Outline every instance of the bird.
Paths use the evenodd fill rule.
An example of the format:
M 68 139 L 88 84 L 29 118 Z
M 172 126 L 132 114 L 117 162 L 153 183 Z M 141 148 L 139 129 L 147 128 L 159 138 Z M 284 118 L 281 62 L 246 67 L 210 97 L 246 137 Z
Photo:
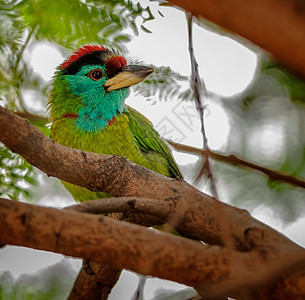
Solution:
M 124 103 L 130 92 L 130 87 L 144 80 L 154 71 L 151 67 L 139 65 L 127 64 L 127 60 L 118 52 L 100 45 L 89 44 L 78 49 L 57 68 L 52 83 L 49 96 L 48 109 L 51 123 L 51 137 L 53 141 L 66 146 L 84 151 L 125 157 L 132 162 L 168 177 L 183 177 L 173 157 L 169 146 L 161 137 L 148 119 L 136 110 Z M 65 188 L 71 193 L 75 200 L 81 202 L 110 196 L 102 192 L 95 192 L 63 181 Z

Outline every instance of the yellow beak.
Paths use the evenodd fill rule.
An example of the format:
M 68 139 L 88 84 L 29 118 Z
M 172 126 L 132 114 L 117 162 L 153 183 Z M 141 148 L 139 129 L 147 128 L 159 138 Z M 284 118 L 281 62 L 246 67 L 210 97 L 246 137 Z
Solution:
M 110 91 L 134 85 L 142 81 L 146 78 L 154 71 L 152 68 L 144 66 L 132 65 L 125 65 L 127 66 L 123 66 L 121 71 L 113 77 L 109 79 L 105 82 L 104 87 L 105 87 L 107 92 Z

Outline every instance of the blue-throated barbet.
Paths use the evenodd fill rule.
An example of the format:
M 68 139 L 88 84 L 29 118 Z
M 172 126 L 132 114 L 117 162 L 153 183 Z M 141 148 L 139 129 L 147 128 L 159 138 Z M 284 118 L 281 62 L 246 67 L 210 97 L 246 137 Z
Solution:
M 153 128 L 151 123 L 141 114 L 124 103 L 129 93 L 129 87 L 142 81 L 153 72 L 153 68 L 136 65 L 128 65 L 125 58 L 117 53 L 102 46 L 88 45 L 81 48 L 75 52 L 59 66 L 55 74 L 50 94 L 49 103 L 50 118 L 52 122 L 51 133 L 51 138 L 56 142 L 67 146 L 85 151 L 111 155 L 124 156 L 131 161 L 137 164 L 169 177 L 182 177 L 169 148 L 159 135 Z M 62 182 L 77 201 L 84 201 L 104 197 L 104 193 L 96 193 L 69 183 Z

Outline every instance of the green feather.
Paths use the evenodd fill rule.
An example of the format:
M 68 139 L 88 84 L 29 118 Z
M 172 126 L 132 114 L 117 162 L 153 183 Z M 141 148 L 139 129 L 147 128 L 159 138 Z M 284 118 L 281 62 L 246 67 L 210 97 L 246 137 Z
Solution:
M 162 174 L 173 178 L 178 177 L 182 178 L 182 175 L 176 163 L 173 158 L 169 147 L 154 129 L 150 121 L 141 114 L 134 109 L 128 106 L 129 127 L 130 131 L 143 155 L 150 153 L 154 156 L 158 153 L 165 159 L 169 174 Z

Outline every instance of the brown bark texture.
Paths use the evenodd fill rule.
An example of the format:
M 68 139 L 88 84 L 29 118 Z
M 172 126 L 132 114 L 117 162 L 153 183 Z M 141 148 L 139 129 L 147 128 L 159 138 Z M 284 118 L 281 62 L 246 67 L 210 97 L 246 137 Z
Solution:
M 82 299 L 91 300 L 106 300 L 112 289 L 116 283 L 120 276 L 121 270 L 105 264 L 100 264 L 93 261 L 83 261 L 83 265 L 77 278 L 75 282 L 72 290 L 69 296 L 68 300 L 84 300 Z
M 182 180 L 168 178 L 136 165 L 123 158 L 84 152 L 66 147 L 55 143 L 44 135 L 27 121 L 0 106 L 0 140 L 10 149 L 26 158 L 28 162 L 37 167 L 49 175 L 93 190 L 106 192 L 116 197 L 133 197 L 129 198 L 118 198 L 122 208 L 117 210 L 127 212 L 126 219 L 131 218 L 146 226 L 151 226 L 165 221 L 178 230 L 182 235 L 203 241 L 209 245 L 164 233 L 155 232 L 142 227 L 111 219 L 78 212 L 85 208 L 62 211 L 25 204 L 2 199 L 0 203 L 0 244 L 13 244 L 62 253 L 110 265 L 115 268 L 124 268 L 146 275 L 156 276 L 194 286 L 201 295 L 208 299 L 215 299 L 229 295 L 243 299 L 268 299 L 283 299 L 279 295 L 290 295 L 294 300 L 305 296 L 304 277 L 305 251 L 285 237 L 250 216 L 246 211 L 235 208 L 220 202 L 214 198 L 202 193 Z M 162 213 L 158 216 L 158 204 L 166 204 Z M 115 206 L 117 198 L 113 198 L 105 201 L 113 201 Z M 144 198 L 148 198 L 146 207 Z
M 239 0 L 191 0 L 187 1 L 179 0 L 170 0 L 171 3 L 180 7 L 198 17 L 204 18 L 230 31 L 247 39 L 270 53 L 277 59 L 292 70 L 304 77 L 305 77 L 305 4 L 304 0 L 251 0 L 247 1 Z

